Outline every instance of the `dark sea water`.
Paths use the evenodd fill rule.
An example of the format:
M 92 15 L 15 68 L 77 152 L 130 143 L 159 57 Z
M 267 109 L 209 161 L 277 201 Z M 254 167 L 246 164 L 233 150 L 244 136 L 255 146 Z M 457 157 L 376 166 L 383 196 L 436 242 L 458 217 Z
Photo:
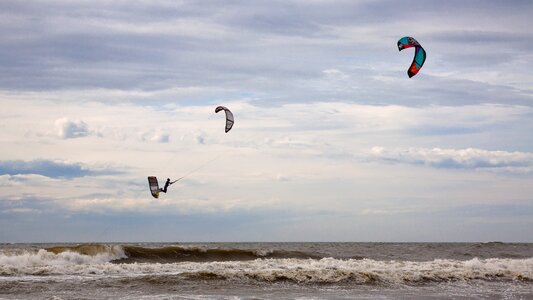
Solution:
M 533 244 L 495 243 L 194 243 L 80 244 L 0 244 L 0 299 L 7 299 L 533 299 Z

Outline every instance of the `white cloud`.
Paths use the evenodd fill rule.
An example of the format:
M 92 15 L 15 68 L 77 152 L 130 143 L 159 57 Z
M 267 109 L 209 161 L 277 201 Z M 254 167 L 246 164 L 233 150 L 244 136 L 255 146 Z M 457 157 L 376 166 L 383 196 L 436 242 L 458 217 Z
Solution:
M 141 140 L 144 141 L 149 141 L 159 143 L 169 143 L 170 139 L 170 135 L 168 132 L 160 131 L 152 131 L 146 132 L 144 131 L 139 134 Z
M 9 109 L 0 110 L 0 157 L 5 161 L 71 161 L 82 167 L 111 166 L 126 173 L 107 172 L 101 176 L 48 177 L 30 174 L 20 175 L 12 168 L 0 178 L 0 210 L 15 212 L 55 210 L 73 212 L 162 215 L 166 213 L 201 214 L 266 210 L 290 211 L 325 232 L 324 238 L 349 236 L 358 228 L 372 239 L 398 232 L 400 216 L 408 217 L 408 224 L 424 224 L 423 216 L 446 207 L 476 203 L 531 203 L 532 104 L 531 83 L 532 77 L 530 3 L 456 3 L 454 11 L 447 2 L 432 1 L 415 9 L 416 21 L 402 18 L 404 3 L 356 1 L 258 1 L 251 5 L 242 1 L 207 6 L 191 1 L 75 1 L 0 2 L 0 50 L 6 72 L 0 79 L 0 103 Z M 410 80 L 405 73 L 413 53 L 399 53 L 395 42 L 408 31 L 427 48 L 428 59 L 420 74 Z M 177 184 L 158 199 L 152 199 L 147 188 L 146 175 L 177 178 L 215 158 L 219 158 Z M 224 134 L 223 116 L 213 113 L 218 104 L 233 110 L 237 122 L 231 132 Z M 312 210 L 350 215 L 346 223 L 314 218 Z M 247 220 L 254 237 L 266 230 Z M 264 217 L 270 222 L 285 222 L 282 217 L 272 214 Z M 393 224 L 376 236 L 384 221 Z M 317 230 L 310 230 L 301 236 L 315 238 Z M 291 231 L 287 226 L 280 226 L 280 232 Z M 11 228 L 23 227 L 15 220 Z M 420 231 L 402 230 L 420 236 Z
M 533 172 L 533 153 L 525 152 L 492 151 L 472 148 L 460 149 L 446 149 L 434 148 L 430 149 L 426 148 L 387 149 L 382 147 L 373 147 L 370 153 L 376 159 L 389 162 L 431 166 L 437 168 L 468 169 L 520 173 L 529 173 Z
M 54 123 L 55 125 L 56 133 L 60 138 L 65 139 L 84 137 L 89 135 L 89 129 L 88 125 L 84 122 L 80 120 L 70 120 L 64 116 L 63 118 L 57 119 Z
M 168 143 L 169 141 L 170 135 L 167 133 L 161 133 L 154 135 L 151 139 L 152 141 L 160 143 Z
M 334 80 L 345 80 L 350 78 L 351 77 L 347 74 L 337 69 L 325 69 L 327 70 L 323 70 L 323 74 L 328 78 Z

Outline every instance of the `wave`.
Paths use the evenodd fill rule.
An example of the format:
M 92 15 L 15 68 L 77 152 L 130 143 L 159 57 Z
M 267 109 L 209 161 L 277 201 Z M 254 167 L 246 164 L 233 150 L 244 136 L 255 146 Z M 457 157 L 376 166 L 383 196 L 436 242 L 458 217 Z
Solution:
M 17 273 L 37 274 L 41 272 L 51 274 L 46 269 L 53 269 L 57 267 L 87 265 L 100 265 L 105 263 L 124 264 L 147 263 L 209 262 L 218 261 L 247 261 L 262 258 L 320 258 L 314 255 L 302 252 L 260 249 L 256 250 L 238 249 L 228 249 L 172 246 L 160 247 L 147 247 L 124 245 L 84 244 L 74 246 L 68 245 L 51 247 L 43 249 L 3 249 L 0 253 L 0 275 L 5 275 Z M 62 273 L 59 269 L 51 273 Z M 42 266 L 43 270 L 37 269 Z
M 387 245 L 361 244 L 326 244 L 322 245 L 306 244 L 287 244 L 281 245 L 273 243 L 271 244 L 235 244 L 231 245 L 217 244 L 181 244 L 177 245 L 163 244 L 90 244 L 51 246 L 43 249 L 46 251 L 57 255 L 69 252 L 93 257 L 98 256 L 105 258 L 114 263 L 167 263 L 190 262 L 233 261 L 244 261 L 262 258 L 270 258 L 281 259 L 285 258 L 312 259 L 319 259 L 329 257 L 341 259 L 362 259 L 367 258 L 377 260 L 430 261 L 436 259 L 446 259 L 467 260 L 475 258 L 485 259 L 494 258 L 526 259 L 533 256 L 529 245 L 505 245 L 497 243 L 475 244 L 394 244 Z M 0 257 L 8 255 L 12 256 L 30 252 L 35 254 L 41 245 L 30 246 L 26 245 L 17 246 L 13 246 L 0 248 Z
M 68 266 L 85 265 L 98 265 L 126 257 L 121 246 L 93 245 L 82 245 L 84 246 L 60 247 L 54 247 L 49 249 L 27 250 L 22 250 L 18 249 L 3 251 L 0 254 L 0 275 L 27 274 L 38 274 L 42 272 L 44 274 L 62 273 L 61 269 Z M 57 270 L 50 273 L 49 270 Z
M 128 245 L 113 245 L 91 244 L 83 244 L 85 245 L 67 246 L 58 246 L 46 248 L 45 251 L 58 255 L 66 255 L 69 253 L 94 257 L 95 256 L 106 257 L 110 262 L 117 263 L 142 263 L 146 262 L 157 263 L 196 262 L 223 261 L 243 261 L 252 260 L 260 258 L 298 258 L 303 259 L 310 258 L 317 259 L 322 257 L 309 253 L 297 251 L 274 250 L 266 249 L 244 249 L 212 248 L 184 246 L 147 247 Z
M 413 284 L 440 282 L 480 280 L 493 281 L 510 281 L 533 282 L 533 258 L 525 259 L 473 259 L 465 261 L 444 259 L 423 262 L 407 261 L 382 261 L 369 259 L 299 258 L 259 258 L 252 260 L 195 262 L 191 261 L 184 262 L 162 263 L 157 262 L 115 263 L 123 259 L 128 259 L 124 248 L 107 246 L 102 248 L 94 255 L 87 255 L 69 251 L 55 253 L 42 249 L 36 252 L 9 256 L 0 255 L 0 277 L 25 276 L 29 275 L 39 279 L 44 276 L 50 280 L 48 275 L 77 276 L 93 278 L 116 276 L 129 280 L 169 281 L 176 280 L 197 280 L 248 281 L 268 283 L 277 282 L 290 282 L 300 284 Z M 246 253 L 247 258 L 253 254 Z M 273 255 L 271 252 L 263 255 Z
M 133 263 L 146 262 L 163 263 L 186 262 L 199 262 L 222 261 L 241 261 L 254 260 L 260 258 L 294 258 L 305 259 L 310 258 L 317 259 L 321 257 L 313 254 L 297 251 L 272 250 L 264 249 L 255 250 L 247 249 L 234 249 L 212 248 L 191 247 L 171 246 L 155 248 L 151 248 L 135 246 L 123 246 L 124 252 L 127 257 L 114 261 L 116 263 Z
M 361 284 L 399 283 L 410 284 L 433 282 L 480 280 L 500 281 L 513 280 L 533 282 L 533 258 L 498 258 L 461 260 L 451 259 L 438 259 L 426 261 L 357 259 L 345 259 L 322 257 L 306 252 L 261 249 L 257 250 L 243 249 L 207 248 L 189 246 L 146 247 L 129 245 L 115 245 L 90 244 L 74 246 L 59 246 L 42 249 L 1 249 L 0 254 L 0 278 L 24 276 L 80 276 L 84 277 L 113 276 L 125 277 L 129 280 L 142 280 L 146 278 L 153 280 L 217 280 L 274 282 L 285 281 L 297 283 L 338 283 Z
M 352 259 L 342 260 L 331 258 L 325 258 L 318 260 L 309 259 L 305 260 L 292 259 L 270 260 L 258 260 L 250 263 L 230 264 L 212 264 L 204 266 L 201 269 L 182 273 L 183 276 L 194 279 L 252 280 L 268 282 L 288 281 L 298 283 L 345 283 L 368 284 L 391 283 L 417 283 L 478 280 L 510 280 L 533 281 L 533 259 L 473 259 L 468 261 L 446 260 L 436 260 L 428 262 L 394 261 L 379 261 L 368 259 L 356 260 Z

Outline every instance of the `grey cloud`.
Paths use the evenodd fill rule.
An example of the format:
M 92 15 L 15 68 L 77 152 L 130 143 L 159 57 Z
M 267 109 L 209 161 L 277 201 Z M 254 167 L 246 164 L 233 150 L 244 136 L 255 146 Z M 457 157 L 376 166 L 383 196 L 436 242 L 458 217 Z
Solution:
M 533 153 L 519 152 L 493 151 L 469 148 L 465 149 L 445 149 L 435 148 L 431 149 L 421 148 L 393 149 L 387 149 L 380 147 L 374 147 L 370 154 L 376 159 L 388 162 L 432 166 L 430 167 L 449 169 L 464 169 L 483 170 L 523 174 L 533 172 Z
M 431 35 L 430 39 L 435 42 L 439 42 L 443 44 L 457 43 L 458 44 L 469 45 L 474 45 L 478 44 L 496 47 L 508 47 L 508 45 L 516 46 L 521 44 L 520 48 L 525 47 L 530 50 L 533 39 L 533 34 L 516 33 L 472 30 L 461 30 L 459 31 L 449 31 L 437 32 Z
M 0 161 L 0 175 L 36 174 L 53 178 L 65 178 L 69 179 L 79 177 L 92 176 L 114 174 L 121 173 L 117 170 L 94 168 L 90 168 L 78 163 L 70 163 L 66 162 L 40 159 L 42 160 L 22 161 L 24 160 L 12 160 Z
M 215 7 L 221 10 L 215 16 L 219 22 L 228 23 L 240 28 L 249 28 L 259 32 L 295 35 L 312 35 L 320 32 L 320 28 L 325 25 L 330 26 L 346 25 L 379 24 L 411 19 L 422 24 L 437 17 L 452 19 L 473 14 L 491 16 L 497 21 L 504 14 L 518 14 L 523 20 L 527 20 L 524 14 L 519 14 L 533 7 L 530 1 L 511 1 L 513 4 L 494 1 L 473 1 L 465 2 L 460 0 L 443 2 L 438 0 L 420 2 L 415 0 L 401 1 L 389 1 L 374 1 L 363 3 L 355 1 L 256 1 L 252 3 L 245 1 L 232 1 L 221 7 L 217 1 L 204 1 L 206 8 Z M 209 14 L 209 10 L 204 8 L 204 14 Z M 198 7 L 194 8 L 190 9 L 198 11 Z M 417 32 L 417 27 L 412 29 Z
M 15 200 L 5 199 L 5 198 L 0 201 L 0 214 L 4 217 L 10 216 L 12 217 L 18 214 L 40 214 L 46 212 L 54 211 L 53 204 L 53 200 L 46 198 L 30 196 L 24 195 L 24 196 Z
M 325 2 L 285 1 L 232 1 L 221 3 L 217 1 L 160 1 L 156 2 L 142 1 L 132 3 L 97 1 L 53 1 L 28 3 L 17 1 L 3 1 L 0 10 L 7 21 L 0 23 L 0 71 L 10 76 L 0 76 L 0 88 L 9 90 L 112 89 L 153 91 L 182 87 L 201 87 L 212 91 L 193 100 L 207 101 L 214 98 L 236 98 L 245 93 L 254 95 L 257 101 L 270 105 L 277 103 L 338 100 L 372 104 L 387 103 L 409 105 L 434 104 L 457 105 L 480 103 L 532 104 L 531 95 L 505 84 L 495 85 L 432 75 L 434 66 L 455 71 L 469 70 L 506 72 L 502 66 L 531 52 L 531 33 L 525 32 L 508 35 L 498 32 L 451 29 L 444 24 L 441 29 L 419 34 L 429 53 L 424 72 L 415 77 L 417 88 L 405 83 L 405 71 L 399 72 L 388 69 L 402 59 L 395 48 L 396 38 L 408 33 L 396 32 L 411 27 L 405 9 L 410 8 L 422 26 L 434 17 L 467 20 L 478 14 L 495 17 L 489 22 L 503 22 L 497 17 L 504 13 L 511 17 L 504 25 L 508 27 L 523 19 L 531 5 L 526 1 L 514 1 L 512 6 L 495 1 L 450 2 L 382 1 L 367 3 L 348 1 Z M 323 70 L 338 69 L 350 77 L 343 84 L 332 85 L 323 75 Z M 352 36 L 337 36 L 334 29 L 361 29 Z M 386 83 L 370 78 L 377 75 L 397 79 Z M 499 41 L 506 47 L 484 47 L 480 50 L 476 45 L 494 44 Z M 390 48 L 373 45 L 373 39 L 389 44 Z M 169 101 L 191 101 L 191 97 L 169 98 Z M 190 28 L 181 28 L 181 20 L 195 25 Z M 160 101 L 164 100 L 151 98 L 141 100 Z M 94 99 L 98 101 L 111 101 L 107 99 Z
M 373 215 L 355 215 L 349 211 L 342 213 L 333 213 L 313 211 L 296 211 L 275 209 L 269 210 L 235 211 L 212 214 L 178 214 L 171 212 L 156 214 L 148 212 L 135 212 L 119 213 L 112 211 L 97 213 L 79 213 L 63 210 L 59 208 L 52 209 L 39 206 L 45 199 L 27 198 L 18 203 L 0 203 L 0 226 L 11 229 L 0 233 L 0 242 L 101 242 L 112 241 L 135 242 L 144 241 L 148 242 L 203 241 L 217 242 L 228 241 L 301 241 L 382 241 L 459 242 L 500 241 L 531 242 L 533 206 L 525 204 L 516 204 L 453 206 L 449 209 L 414 212 L 396 215 L 379 216 Z M 13 211 L 31 211 L 31 209 L 42 212 L 28 217 L 22 217 Z M 324 224 L 328 224 L 327 228 L 319 228 Z M 421 231 L 412 228 L 424 228 Z
M 418 91 L 412 95 L 411 104 L 420 105 L 426 105 L 430 104 L 460 106 L 463 105 L 489 103 L 496 103 L 509 105 L 513 104 L 516 105 L 533 106 L 533 98 L 524 91 L 519 89 L 503 85 L 498 85 L 474 81 L 449 78 L 429 77 L 427 81 L 418 85 Z M 408 93 L 408 87 L 398 87 Z M 409 102 L 407 98 L 402 103 Z
M 428 59 L 430 54 L 436 54 L 439 56 L 430 62 L 436 66 L 448 69 L 453 72 L 458 74 L 468 71 L 475 71 L 479 73 L 501 73 L 501 74 L 522 72 L 519 67 L 525 66 L 524 62 L 529 60 L 530 53 L 533 49 L 533 32 L 519 33 L 461 30 L 456 30 L 452 31 L 442 31 L 431 33 L 431 36 L 426 36 L 424 42 L 425 47 L 428 52 Z
M 480 128 L 475 128 L 463 126 L 456 126 L 452 125 L 444 126 L 435 126 L 430 125 L 428 126 L 423 126 L 415 128 L 408 130 L 408 132 L 417 135 L 453 135 L 470 134 L 480 132 L 483 130 Z
M 466 217 L 471 217 L 488 218 L 486 219 L 502 217 L 515 219 L 520 217 L 525 218 L 531 220 L 531 216 L 533 216 L 533 205 L 521 204 L 508 205 L 506 204 L 491 204 L 484 205 L 476 204 L 478 205 L 472 204 L 474 205 L 463 206 L 454 208 L 449 210 L 445 210 L 440 213 L 450 213 L 450 212 L 457 216 Z

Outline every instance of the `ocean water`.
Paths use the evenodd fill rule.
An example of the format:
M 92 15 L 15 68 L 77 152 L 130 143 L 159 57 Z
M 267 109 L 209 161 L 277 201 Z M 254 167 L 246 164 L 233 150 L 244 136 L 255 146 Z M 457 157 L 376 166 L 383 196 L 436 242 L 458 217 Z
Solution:
M 533 299 L 533 244 L 495 243 L 160 243 L 58 244 L 0 244 L 0 299 L 451 299 Z

